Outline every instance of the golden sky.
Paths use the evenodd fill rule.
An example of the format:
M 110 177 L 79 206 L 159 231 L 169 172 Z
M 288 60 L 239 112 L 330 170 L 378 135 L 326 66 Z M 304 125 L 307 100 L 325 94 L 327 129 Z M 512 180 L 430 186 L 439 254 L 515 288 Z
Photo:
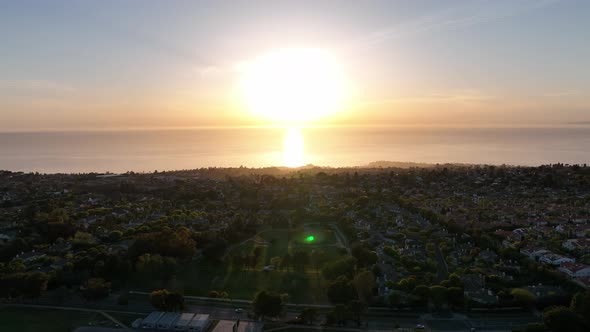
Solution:
M 0 131 L 29 130 L 85 130 L 178 127 L 283 125 L 276 118 L 254 115 L 240 96 L 239 86 L 244 76 L 244 68 L 266 54 L 290 48 L 320 50 L 328 54 L 351 85 L 336 113 L 313 119 L 311 125 L 448 126 L 557 126 L 590 122 L 590 1 L 526 1 L 472 1 L 382 1 L 292 2 L 239 2 L 232 5 L 209 1 L 191 2 L 142 3 L 111 1 L 88 3 L 69 1 L 1 3 L 0 8 L 0 40 L 3 50 L 0 56 Z M 313 109 L 309 94 L 317 91 L 324 96 L 333 85 L 314 74 L 322 68 L 321 64 L 289 72 L 308 84 L 296 85 L 292 90 L 309 90 L 302 101 L 298 93 L 285 97 L 268 82 L 256 91 L 285 99 L 285 108 L 294 105 Z M 272 75 L 278 86 L 292 81 Z

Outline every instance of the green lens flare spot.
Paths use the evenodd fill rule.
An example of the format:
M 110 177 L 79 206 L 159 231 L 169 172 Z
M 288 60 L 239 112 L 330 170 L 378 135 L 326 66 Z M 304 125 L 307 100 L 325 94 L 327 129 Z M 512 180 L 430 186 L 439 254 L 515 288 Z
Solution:
M 313 242 L 315 239 L 316 238 L 312 235 L 308 236 L 306 238 L 307 243 L 308 242 Z

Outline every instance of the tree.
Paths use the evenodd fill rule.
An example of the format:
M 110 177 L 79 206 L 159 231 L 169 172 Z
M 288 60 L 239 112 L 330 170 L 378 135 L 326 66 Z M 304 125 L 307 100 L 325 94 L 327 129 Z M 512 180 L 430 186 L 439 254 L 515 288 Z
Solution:
M 448 289 L 445 287 L 438 285 L 434 285 L 436 286 L 431 286 L 429 290 L 431 300 L 437 309 L 443 308 L 441 307 L 448 302 Z
M 102 298 L 104 298 L 108 296 L 110 292 L 111 284 L 102 278 L 89 278 L 84 284 L 81 288 L 83 297 L 88 300 L 96 300 Z
M 150 294 L 150 302 L 157 310 L 164 311 L 181 311 L 184 307 L 184 297 L 180 293 L 176 292 L 171 292 L 166 289 L 163 289 L 154 291 Z
M 349 280 L 346 276 L 340 276 L 333 282 L 329 284 L 327 291 L 327 295 L 329 299 L 332 303 L 345 303 L 350 301 L 356 298 L 356 292 L 354 288 Z
M 575 294 L 571 301 L 570 305 L 570 309 L 590 321 L 590 290 L 586 290 L 585 292 L 579 292 Z
M 396 291 L 392 291 L 389 295 L 388 297 L 389 305 L 393 307 L 399 307 L 402 302 L 402 296 L 400 292 Z
M 353 280 L 353 284 L 357 292 L 359 298 L 367 302 L 371 300 L 374 286 L 375 288 L 375 277 L 371 271 L 363 271 L 356 276 Z
M 307 324 L 313 324 L 316 319 L 317 319 L 317 310 L 314 308 L 305 307 L 301 312 L 299 318 L 302 323 Z
M 328 254 L 323 250 L 322 250 L 315 249 L 311 251 L 310 256 L 310 262 L 313 267 L 314 267 L 316 271 L 319 271 L 320 267 L 326 263 L 330 258 Z
M 451 273 L 449 276 L 448 280 L 449 280 L 450 287 L 463 287 L 463 283 L 458 274 L 454 273 Z
M 92 234 L 85 232 L 77 231 L 71 240 L 73 246 L 76 247 L 82 247 L 82 248 L 90 246 L 96 243 L 96 240 Z
M 252 304 L 253 306 L 253 310 L 255 314 L 264 318 L 264 316 L 277 317 L 282 312 L 283 306 L 282 300 L 280 295 L 278 294 L 265 291 L 261 291 L 257 293 Z
M 49 279 L 47 274 L 39 272 L 29 272 L 27 273 L 17 273 L 0 276 L 0 297 L 17 296 L 23 296 L 38 297 L 46 290 Z
M 122 232 L 118 230 L 114 230 L 109 233 L 109 237 L 108 238 L 110 242 L 116 242 L 120 241 L 123 235 L 123 233 Z
M 177 263 L 175 259 L 171 257 L 164 257 L 157 254 L 153 255 L 145 253 L 139 257 L 136 266 L 137 270 L 143 275 L 148 276 L 153 279 L 168 280 L 174 273 L 177 267 Z
M 416 286 L 416 279 L 413 277 L 408 277 L 410 278 L 406 278 L 402 279 L 397 283 L 396 288 L 403 291 L 409 292 L 413 291 Z
M 166 299 L 169 294 L 168 290 L 164 289 L 160 290 L 157 290 L 153 291 L 150 295 L 150 302 L 152 306 L 158 310 L 160 310 L 164 311 L 166 308 Z
M 326 315 L 326 320 L 328 324 L 333 324 L 335 323 L 339 325 L 343 325 L 346 321 L 348 317 L 347 316 L 347 312 L 346 307 L 342 304 L 339 304 L 335 305 L 333 310 Z
M 545 325 L 549 329 L 554 332 L 566 331 L 571 332 L 579 332 L 586 331 L 584 322 L 576 313 L 569 308 L 562 306 L 553 306 L 555 307 L 550 307 L 544 310 L 543 315 L 543 321 Z
M 307 251 L 300 250 L 294 252 L 292 258 L 292 264 L 295 268 L 297 270 L 303 271 L 308 264 L 310 259 Z
M 330 280 L 334 280 L 340 276 L 345 276 L 349 278 L 353 278 L 356 263 L 356 259 L 353 257 L 347 257 L 331 263 L 326 264 L 326 265 L 322 270 L 322 274 L 326 279 Z
M 281 260 L 282 260 L 280 256 L 276 256 L 270 259 L 271 266 L 272 265 L 274 265 L 276 269 L 280 269 L 279 268 L 281 264 Z
M 463 307 L 464 303 L 464 292 L 462 288 L 458 287 L 449 287 L 448 290 L 448 298 L 449 304 L 455 308 L 459 308 Z
M 223 256 L 227 247 L 227 242 L 224 240 L 219 238 L 212 241 L 205 247 L 203 251 L 203 255 L 207 260 L 215 262 L 219 262 Z
M 347 309 L 351 314 L 353 318 L 357 323 L 360 327 L 361 317 L 367 310 L 367 304 L 363 302 L 358 300 L 353 300 L 347 303 Z
M 535 295 L 529 291 L 525 289 L 519 288 L 513 288 L 510 293 L 514 299 L 516 301 L 524 308 L 526 309 L 531 308 L 534 303 L 536 299 Z
M 165 226 L 161 232 L 143 234 L 138 237 L 129 249 L 129 256 L 133 259 L 146 253 L 157 254 L 164 256 L 183 258 L 192 257 L 196 251 L 196 243 L 192 237 L 191 231 L 184 227 L 173 230 Z M 209 252 L 212 248 L 206 247 L 204 251 L 205 257 L 219 259 L 225 250 L 226 244 L 222 239 L 217 239 L 208 245 L 211 246 L 216 246 L 217 251 Z M 213 257 L 208 257 L 210 253 Z
M 416 296 L 419 300 L 421 304 L 426 305 L 430 296 L 430 290 L 428 286 L 424 285 L 417 285 L 412 292 L 412 294 Z
M 353 245 L 351 250 L 352 254 L 357 260 L 358 265 L 361 267 L 369 267 L 377 262 L 378 258 L 376 252 L 370 250 L 362 244 Z
M 291 266 L 291 255 L 288 253 L 287 253 L 282 257 L 281 262 L 281 267 L 280 265 L 281 270 L 289 270 Z

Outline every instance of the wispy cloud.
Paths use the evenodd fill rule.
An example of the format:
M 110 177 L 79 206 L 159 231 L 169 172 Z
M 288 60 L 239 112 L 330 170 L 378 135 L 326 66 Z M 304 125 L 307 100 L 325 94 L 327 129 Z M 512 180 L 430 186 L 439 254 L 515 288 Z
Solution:
M 69 93 L 75 91 L 75 89 L 72 85 L 59 81 L 53 80 L 31 79 L 26 80 L 0 80 L 0 89 L 5 90 L 24 90 L 28 92 L 45 93 L 53 94 L 58 93 Z
M 510 1 L 483 1 L 467 1 L 458 6 L 450 7 L 413 19 L 388 26 L 378 30 L 358 40 L 352 42 L 348 47 L 354 48 L 378 44 L 395 39 L 413 36 L 418 34 L 441 30 L 442 29 L 456 29 L 463 28 L 516 16 L 530 11 L 545 7 L 557 2 L 557 0 L 532 0 Z
M 581 92 L 576 90 L 573 90 L 569 91 L 558 91 L 548 92 L 544 94 L 543 93 L 543 97 L 555 98 L 568 97 L 580 96 L 581 94 Z
M 387 104 L 412 103 L 474 103 L 491 101 L 496 99 L 497 97 L 492 95 L 486 94 L 478 90 L 470 89 L 465 89 L 463 90 L 458 90 L 434 92 L 422 95 L 412 95 L 389 98 L 368 100 L 361 102 L 364 105 Z

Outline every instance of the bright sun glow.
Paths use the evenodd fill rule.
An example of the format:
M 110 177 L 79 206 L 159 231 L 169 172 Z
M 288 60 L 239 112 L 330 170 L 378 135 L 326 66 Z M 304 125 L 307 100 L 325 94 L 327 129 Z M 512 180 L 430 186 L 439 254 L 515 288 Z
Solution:
M 289 128 L 285 136 L 283 142 L 284 146 L 283 150 L 284 156 L 284 165 L 288 167 L 298 167 L 304 165 L 305 162 L 304 157 L 304 141 L 303 136 L 299 128 Z
M 256 58 L 243 67 L 244 71 L 240 83 L 240 88 L 248 108 L 253 113 L 276 123 L 289 125 L 307 123 L 317 119 L 334 113 L 341 109 L 348 90 L 347 81 L 337 61 L 326 51 L 315 49 L 283 49 Z

